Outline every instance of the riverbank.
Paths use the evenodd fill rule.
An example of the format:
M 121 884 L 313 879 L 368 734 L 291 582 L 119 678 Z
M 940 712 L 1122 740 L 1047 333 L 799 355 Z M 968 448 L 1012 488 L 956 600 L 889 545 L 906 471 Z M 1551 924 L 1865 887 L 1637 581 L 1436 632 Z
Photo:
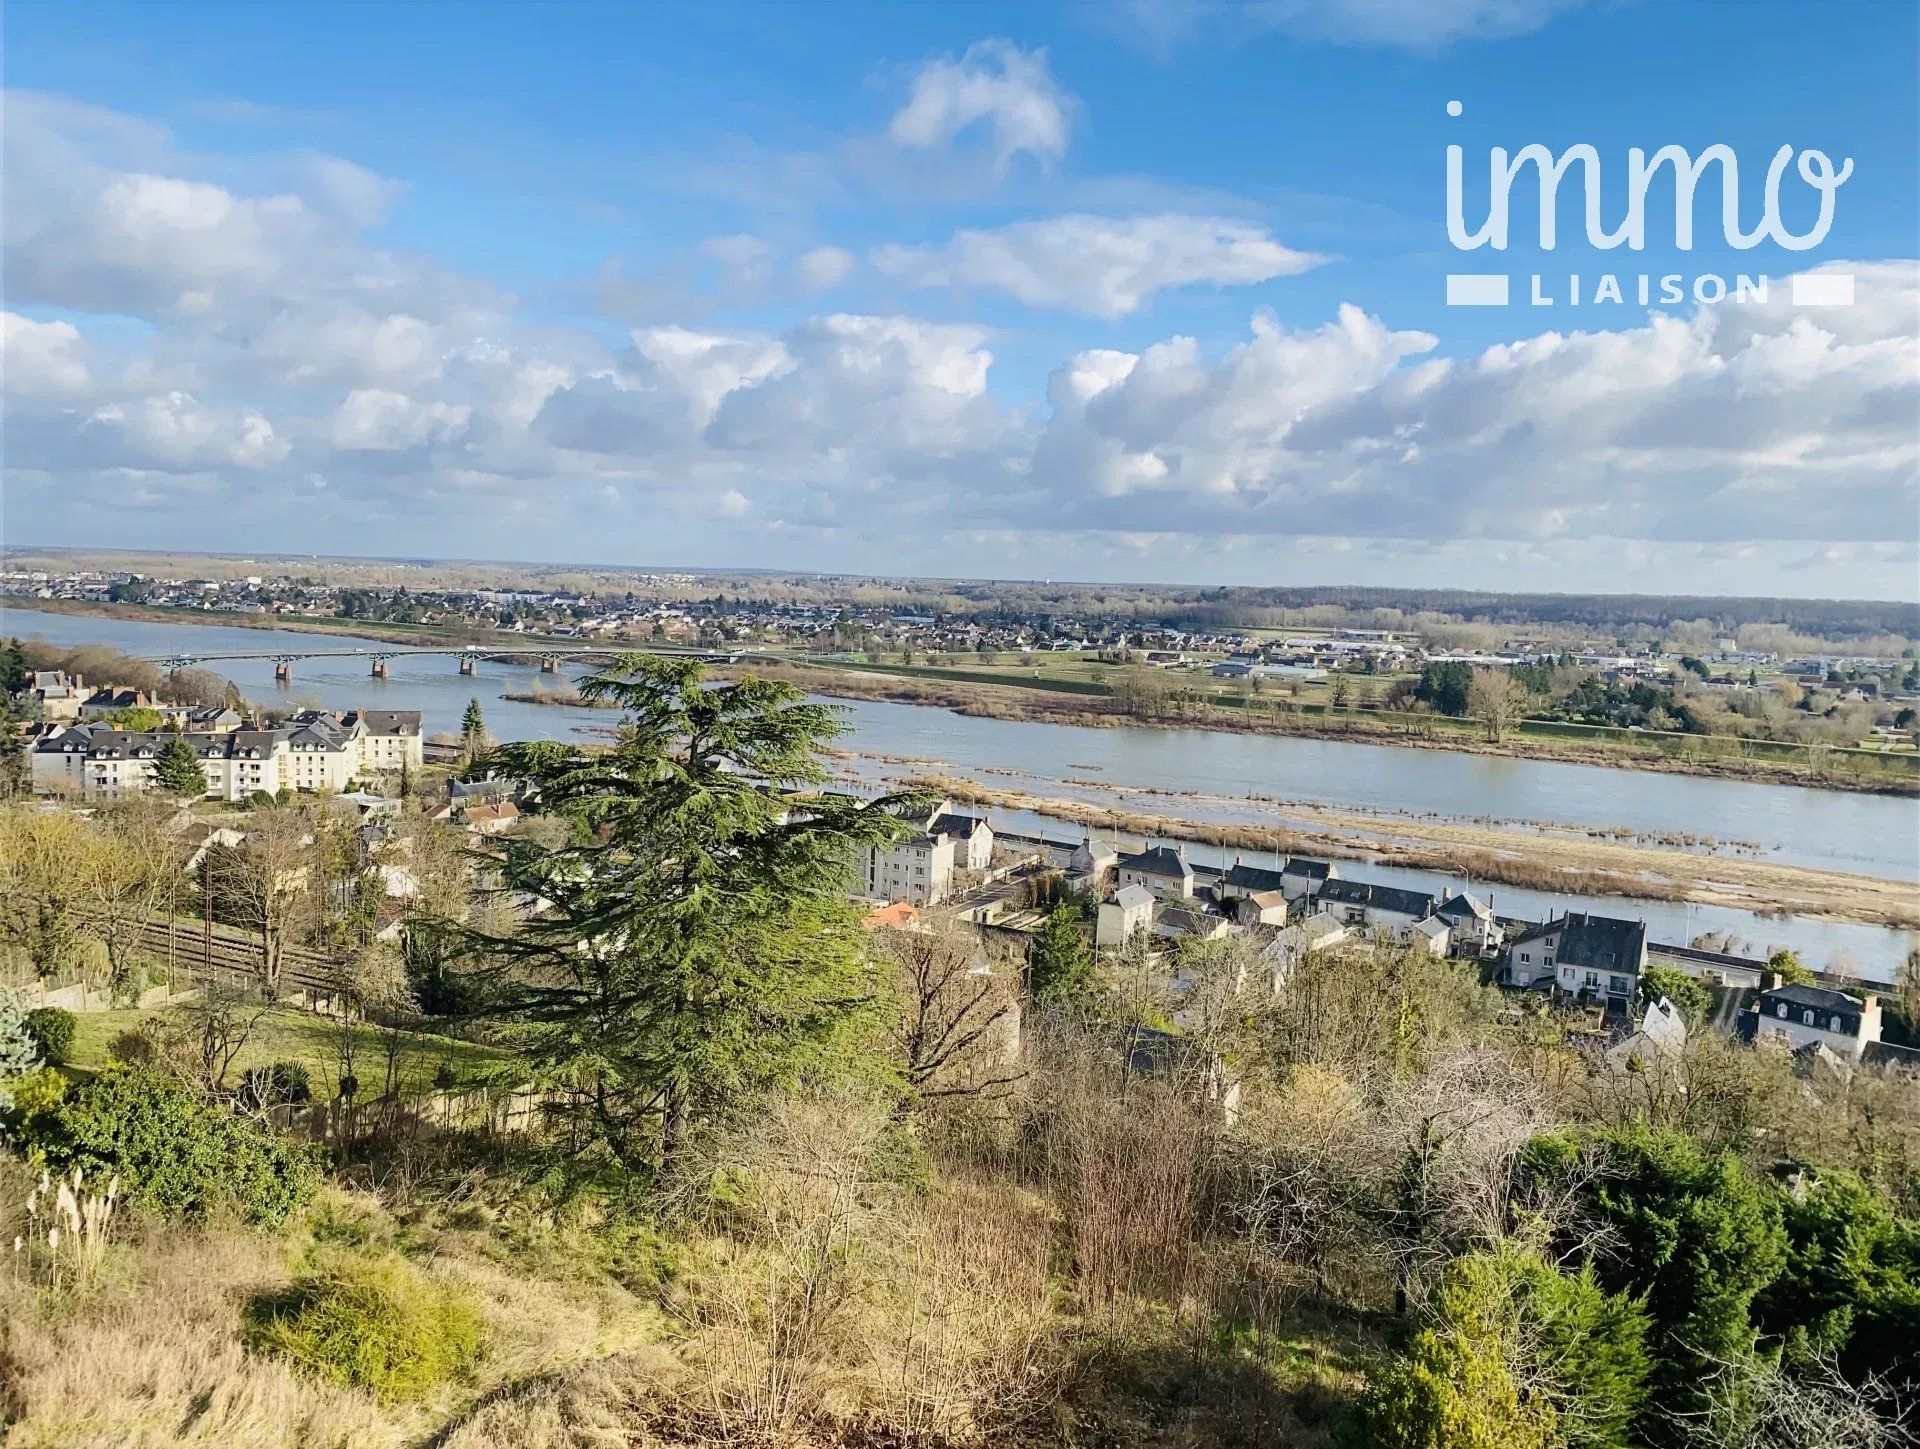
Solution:
M 1458 822 L 1397 820 L 1384 832 L 1379 821 L 1361 814 L 1302 802 L 1288 807 L 1296 826 L 1225 824 L 997 787 L 942 773 L 912 775 L 912 783 L 970 805 L 1027 811 L 1082 827 L 1252 851 L 1353 860 L 1434 872 L 1468 875 L 1476 881 L 1587 896 L 1632 897 L 1733 908 L 1760 916 L 1793 915 L 1903 929 L 1920 928 L 1920 902 L 1911 883 L 1770 862 L 1707 856 L 1643 845 L 1512 832 Z
M 1913 798 L 1920 797 L 1920 758 L 1849 749 L 1813 750 L 1770 742 L 1533 722 L 1493 743 L 1470 722 L 1436 716 L 1326 707 L 1262 695 L 1238 704 L 1198 702 L 1179 715 L 1144 720 L 1126 711 L 1099 682 L 1045 676 L 993 682 L 976 669 L 760 659 L 714 669 L 722 678 L 750 674 L 786 680 L 817 695 L 942 709 L 977 718 L 1108 728 L 1143 728 L 1294 737 L 1497 758 L 1512 758 Z M 381 624 L 358 620 L 255 615 L 7 596 L 0 607 L 143 622 L 346 636 L 397 644 L 467 645 L 552 644 L 578 648 L 581 642 L 473 628 Z M 511 701 L 543 706 L 580 707 L 583 703 L 566 690 L 509 692 Z
M 1761 742 L 1619 731 L 1626 739 L 1605 741 L 1560 737 L 1557 731 L 1590 727 L 1545 726 L 1556 734 L 1510 734 L 1500 742 L 1488 741 L 1440 717 L 1390 716 L 1383 712 L 1289 709 L 1277 703 L 1265 713 L 1203 704 L 1176 718 L 1142 719 L 1128 713 L 1109 695 L 1045 684 L 1002 684 L 939 677 L 923 672 L 907 675 L 870 668 L 759 661 L 716 670 L 730 677 L 748 673 L 785 680 L 818 695 L 944 708 L 967 716 L 1107 728 L 1150 728 L 1293 736 L 1485 756 L 1522 758 L 1654 773 L 1679 774 L 1920 798 L 1920 773 L 1903 774 L 1908 763 L 1862 751 L 1828 750 L 1825 765 L 1727 752 Z
M 498 630 L 467 627 L 389 623 L 331 616 L 240 614 L 220 611 L 0 595 L 0 606 L 10 611 L 27 611 L 74 616 L 90 616 L 169 625 L 190 625 L 342 636 L 405 645 L 574 643 L 537 635 L 504 634 Z

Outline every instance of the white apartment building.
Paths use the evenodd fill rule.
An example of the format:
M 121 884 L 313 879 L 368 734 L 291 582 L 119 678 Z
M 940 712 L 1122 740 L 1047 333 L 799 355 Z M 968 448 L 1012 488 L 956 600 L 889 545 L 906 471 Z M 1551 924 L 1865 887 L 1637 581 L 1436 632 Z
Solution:
M 856 861 L 858 887 L 866 896 L 889 901 L 905 901 L 921 907 L 940 904 L 951 896 L 957 870 L 985 870 L 991 862 L 993 834 L 985 818 L 954 813 L 951 801 L 944 801 L 925 817 L 907 822 L 915 827 L 914 833 L 890 845 L 862 847 Z
M 343 792 L 359 777 L 420 766 L 423 751 L 418 711 L 359 711 L 343 716 L 308 711 L 281 728 L 182 734 L 200 762 L 208 797 L 237 802 L 258 791 Z M 86 798 L 108 798 L 152 788 L 155 761 L 172 736 L 167 731 L 132 732 L 83 723 L 37 743 L 30 758 L 34 790 Z

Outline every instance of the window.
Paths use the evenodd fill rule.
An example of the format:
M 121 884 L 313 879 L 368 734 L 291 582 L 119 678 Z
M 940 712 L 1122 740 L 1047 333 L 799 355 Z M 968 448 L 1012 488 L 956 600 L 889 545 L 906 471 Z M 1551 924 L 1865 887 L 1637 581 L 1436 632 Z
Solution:
M 1788 1009 L 1786 1003 L 1781 1002 L 1776 1004 L 1776 1013 L 1777 1017 L 1784 1020 L 1788 1014 Z
M 1807 1009 L 1803 1011 L 1803 1023 L 1810 1026 L 1815 1025 L 1815 1014 L 1812 1009 Z
M 1831 1018 L 1831 1030 L 1836 1033 L 1840 1033 L 1844 1032 L 1843 1020 L 1840 1016 L 1836 1015 Z
M 1597 987 L 1598 983 L 1598 973 L 1590 970 L 1585 973 L 1584 985 L 1588 987 Z

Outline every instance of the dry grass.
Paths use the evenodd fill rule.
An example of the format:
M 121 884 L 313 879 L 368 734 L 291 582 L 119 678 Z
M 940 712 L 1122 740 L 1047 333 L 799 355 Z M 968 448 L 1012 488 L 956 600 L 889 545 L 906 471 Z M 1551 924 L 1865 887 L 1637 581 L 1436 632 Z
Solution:
M 257 1294 L 285 1289 L 310 1242 L 224 1228 L 202 1231 L 132 1226 L 111 1249 L 92 1291 L 48 1292 L 19 1270 L 0 1268 L 0 1315 L 5 1325 L 0 1375 L 12 1424 L 0 1442 L 8 1447 L 215 1445 L 244 1449 L 370 1449 L 418 1442 L 470 1406 L 574 1370 L 584 1362 L 618 1350 L 638 1372 L 660 1319 L 648 1306 L 607 1284 L 537 1278 L 474 1255 L 459 1235 L 400 1230 L 369 1197 L 335 1192 L 323 1203 L 313 1225 L 335 1240 L 407 1241 L 429 1274 L 467 1289 L 480 1303 L 489 1326 L 489 1349 L 474 1378 L 416 1406 L 381 1405 L 371 1394 L 333 1386 L 242 1347 L 244 1306 Z M 8 1242 L 30 1178 L 10 1165 L 0 1186 Z M 463 1442 L 519 1445 L 518 1437 Z M 667 1360 L 663 1350 L 650 1351 L 656 1366 Z

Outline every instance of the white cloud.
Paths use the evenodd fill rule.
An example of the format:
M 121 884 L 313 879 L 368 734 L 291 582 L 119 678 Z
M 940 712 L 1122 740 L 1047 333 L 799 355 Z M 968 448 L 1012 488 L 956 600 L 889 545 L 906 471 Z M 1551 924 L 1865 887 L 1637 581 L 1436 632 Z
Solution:
M 1877 545 L 1912 538 L 1920 387 L 1920 270 L 1911 262 L 1855 264 L 1856 306 L 1799 310 L 1779 278 L 1767 303 L 1723 303 L 1609 332 L 1545 333 L 1448 359 L 1431 336 L 1349 307 L 1323 326 L 1286 326 L 1262 313 L 1231 347 L 1180 335 L 1124 350 L 1063 347 L 1044 394 L 995 368 L 996 333 L 917 317 L 839 311 L 763 326 L 643 326 L 618 343 L 368 240 L 347 217 L 372 214 L 382 189 L 341 170 L 299 194 L 280 189 L 302 166 L 269 166 L 259 195 L 175 152 L 163 132 L 102 113 L 42 103 L 8 128 L 7 277 L 21 310 L 4 319 L 9 527 L 50 537 L 98 499 L 161 513 L 170 498 L 207 544 L 270 546 L 299 507 L 303 539 L 350 547 L 374 520 L 398 546 L 418 546 L 526 505 L 560 551 L 697 545 L 718 518 L 751 518 L 739 536 L 803 538 L 878 570 L 961 536 L 996 540 L 974 556 L 1046 573 L 1141 538 L 1168 560 L 1232 546 L 1266 551 L 1349 537 L 1405 540 L 1400 555 L 1520 539 L 1525 568 L 1558 550 L 1591 566 L 1576 538 L 1626 539 L 1639 558 L 1710 549 L 1721 585 L 1743 567 L 1759 588 L 1790 546 L 1815 578 L 1834 544 L 1865 569 L 1892 570 Z M 1297 269 L 1299 257 L 1256 228 L 1171 214 L 1119 223 L 1069 216 L 888 257 L 894 275 L 934 286 L 992 287 L 1024 302 L 1109 317 L 1128 315 L 1164 287 L 1237 284 Z M 846 277 L 851 256 L 825 247 L 791 261 L 774 245 L 768 292 Z M 647 534 L 599 540 L 575 520 L 583 501 L 600 517 L 646 521 Z M 722 259 L 753 266 L 760 247 L 737 237 L 716 242 Z M 635 507 L 600 509 L 605 488 Z
M 986 132 L 996 163 L 1003 166 L 1024 152 L 1044 164 L 1057 160 L 1066 151 L 1077 101 L 1051 74 L 1044 49 L 1025 50 L 1004 40 L 984 40 L 971 45 L 958 60 L 943 58 L 927 62 L 913 78 L 907 103 L 891 118 L 888 137 L 902 148 L 922 149 L 952 145 L 978 128 Z
M 1052 415 L 1035 456 L 1035 474 L 1068 503 L 1073 522 L 1097 528 L 1118 495 L 1128 498 L 1120 524 L 1222 534 L 1239 531 L 1402 536 L 1540 538 L 1590 534 L 1682 540 L 1813 537 L 1871 541 L 1916 514 L 1920 345 L 1914 322 L 1920 276 L 1911 262 L 1852 266 L 1861 303 L 1850 311 L 1800 311 L 1783 302 L 1783 281 L 1768 304 L 1722 304 L 1617 332 L 1545 333 L 1459 361 L 1415 361 L 1436 339 L 1388 329 L 1349 307 L 1334 326 L 1303 334 L 1256 320 L 1253 338 L 1209 363 L 1190 339 L 1172 339 L 1138 355 L 1089 354 L 1055 375 Z
M 455 439 L 465 429 L 472 411 L 469 406 L 438 401 L 420 403 L 399 392 L 375 388 L 362 388 L 351 391 L 331 416 L 329 436 L 334 446 L 346 450 L 398 450 Z
M 810 294 L 829 290 L 844 284 L 853 274 L 858 264 L 852 253 L 838 247 L 823 246 L 808 251 L 797 259 L 793 267 L 795 279 L 804 291 Z
M 0 358 L 6 393 L 18 397 L 68 397 L 87 393 L 92 381 L 86 360 L 84 339 L 78 328 L 65 321 L 41 323 L 10 312 L 0 312 Z
M 181 470 L 229 465 L 252 470 L 280 464 L 290 453 L 290 442 L 279 436 L 265 416 L 250 410 L 206 405 L 184 391 L 99 406 L 81 428 L 88 442 L 104 443 L 102 459 L 139 459 L 164 469 Z
M 1115 219 L 1086 215 L 1068 215 L 987 230 L 965 230 L 941 247 L 882 247 L 872 257 L 878 270 L 914 285 L 997 291 L 1024 303 L 1112 319 L 1132 313 L 1157 291 L 1192 285 L 1244 285 L 1301 273 L 1325 259 L 1285 247 L 1259 226 L 1214 218 L 1168 215 Z

